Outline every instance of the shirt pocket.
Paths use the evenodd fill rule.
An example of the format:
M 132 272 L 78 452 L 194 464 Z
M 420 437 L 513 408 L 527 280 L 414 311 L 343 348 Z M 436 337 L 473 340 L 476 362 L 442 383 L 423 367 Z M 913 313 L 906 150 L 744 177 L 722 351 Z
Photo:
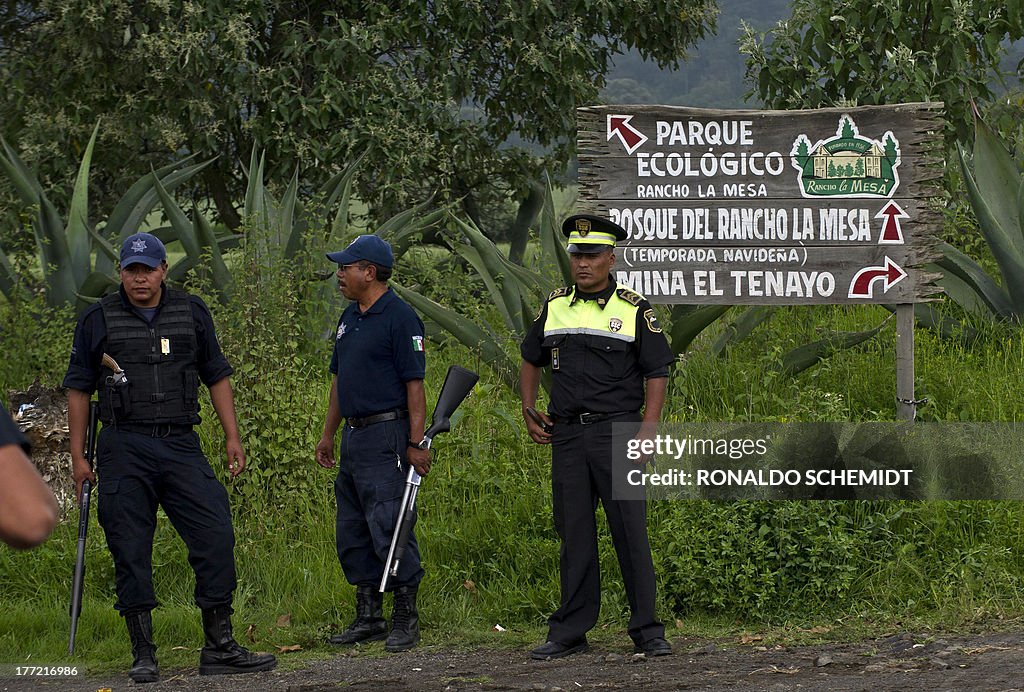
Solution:
M 596 379 L 622 379 L 629 373 L 631 363 L 630 344 L 621 340 L 602 338 L 594 338 L 588 343 L 587 354 L 588 361 L 587 370 L 593 373 Z

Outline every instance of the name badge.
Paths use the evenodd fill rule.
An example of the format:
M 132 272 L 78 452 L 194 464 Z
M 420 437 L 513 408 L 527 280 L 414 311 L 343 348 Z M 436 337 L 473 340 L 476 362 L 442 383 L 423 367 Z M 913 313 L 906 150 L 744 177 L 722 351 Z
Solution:
M 551 349 L 551 364 L 552 370 L 559 370 L 560 365 L 559 354 L 559 348 L 556 347 Z
M 171 351 L 169 338 L 161 338 L 161 351 L 163 355 L 169 355 Z

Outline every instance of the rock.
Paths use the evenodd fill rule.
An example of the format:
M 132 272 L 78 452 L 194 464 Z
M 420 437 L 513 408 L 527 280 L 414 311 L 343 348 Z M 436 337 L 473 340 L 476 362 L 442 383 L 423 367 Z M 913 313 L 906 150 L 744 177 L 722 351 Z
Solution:
M 601 660 L 604 662 L 617 664 L 624 663 L 625 659 L 624 655 L 614 653 L 610 653 Z
M 705 655 L 717 653 L 719 649 L 714 643 L 710 643 L 703 646 L 692 649 L 688 652 L 691 655 Z
M 632 663 L 642 663 L 647 661 L 647 656 L 643 653 L 635 653 L 630 657 L 629 662 Z
M 933 658 L 929 661 L 932 669 L 939 670 L 948 670 L 951 666 L 947 662 L 937 658 Z
M 830 655 L 826 654 L 822 654 L 817 657 L 814 662 L 815 667 L 822 667 L 827 666 L 833 663 L 834 659 Z

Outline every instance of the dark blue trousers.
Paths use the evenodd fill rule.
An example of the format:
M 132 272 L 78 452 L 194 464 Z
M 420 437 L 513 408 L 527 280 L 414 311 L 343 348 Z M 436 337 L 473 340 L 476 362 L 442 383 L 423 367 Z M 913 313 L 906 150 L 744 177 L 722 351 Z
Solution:
M 336 539 L 338 557 L 348 583 L 355 585 L 379 587 L 399 512 L 409 466 L 406 457 L 406 447 L 408 443 L 408 421 L 392 420 L 357 428 L 345 425 L 340 443 L 338 473 L 335 482 L 335 492 L 337 504 Z M 413 532 L 400 564 L 398 578 L 389 580 L 389 588 L 417 585 L 423 577 L 418 546 Z
M 98 440 L 98 517 L 115 563 L 117 601 L 115 608 L 123 614 L 152 610 L 157 604 L 152 582 L 152 552 L 157 506 L 161 506 L 187 547 L 189 562 L 195 573 L 195 603 L 203 609 L 231 604 L 236 578 L 233 553 L 234 539 L 227 492 L 214 473 L 201 449 L 198 435 L 194 432 L 179 432 L 161 438 L 104 425 Z
M 655 617 L 656 583 L 646 524 L 646 500 L 614 500 L 612 487 L 613 423 L 639 423 L 641 414 L 631 414 L 591 425 L 556 424 L 552 443 L 552 469 L 553 515 L 556 531 L 561 539 L 560 562 L 561 605 L 549 618 L 549 640 L 568 644 L 584 636 L 597 623 L 601 602 L 600 570 L 595 510 L 599 499 L 604 507 L 631 611 L 628 632 L 635 643 L 640 644 L 652 638 L 664 636 L 664 625 Z

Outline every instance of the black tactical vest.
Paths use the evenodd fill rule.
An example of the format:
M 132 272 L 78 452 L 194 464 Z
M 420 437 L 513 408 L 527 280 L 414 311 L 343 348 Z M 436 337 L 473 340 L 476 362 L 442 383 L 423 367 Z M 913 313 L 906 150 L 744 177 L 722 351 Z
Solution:
M 153 322 L 148 323 L 139 315 L 124 306 L 119 292 L 102 298 L 101 304 L 107 327 L 106 352 L 121 366 L 128 381 L 127 385 L 108 385 L 105 378 L 98 385 L 101 420 L 105 423 L 124 422 L 148 424 L 196 424 L 200 423 L 198 402 L 197 337 L 188 293 L 165 287 L 166 297 Z M 104 368 L 105 375 L 111 372 Z

